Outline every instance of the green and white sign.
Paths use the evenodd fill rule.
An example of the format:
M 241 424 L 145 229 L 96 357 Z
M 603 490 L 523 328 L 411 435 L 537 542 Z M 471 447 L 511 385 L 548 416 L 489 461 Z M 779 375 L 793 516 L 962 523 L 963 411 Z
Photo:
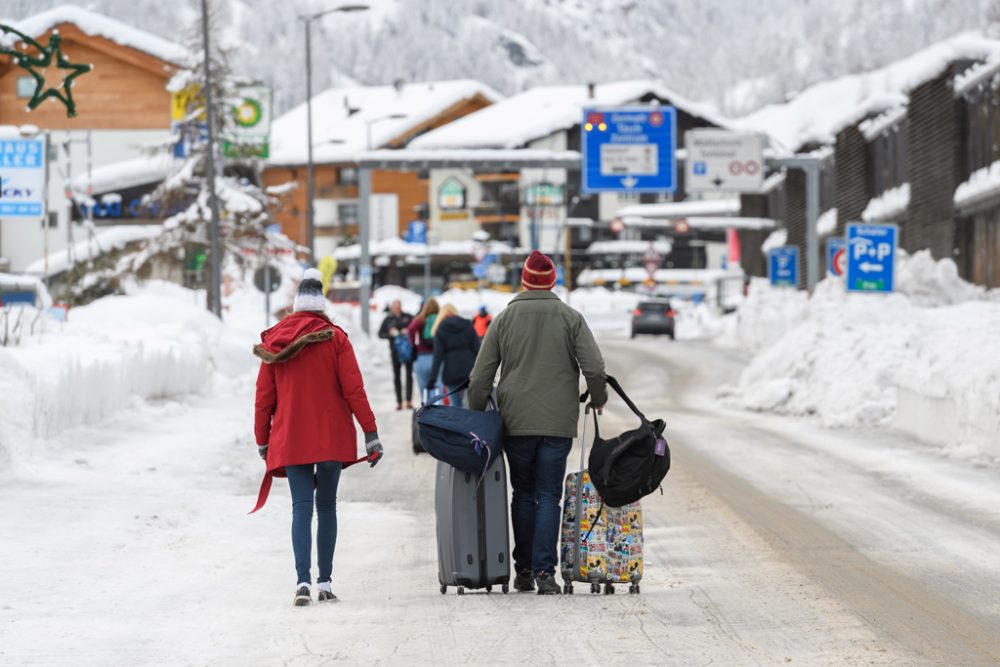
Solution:
M 269 140 L 271 117 L 271 87 L 264 85 L 248 85 L 238 88 L 239 101 L 232 109 L 232 116 L 224 146 L 225 156 L 240 158 L 256 157 L 265 158 L 269 157 Z
M 447 179 L 439 188 L 438 197 L 438 204 L 441 209 L 450 210 L 465 209 L 466 189 L 457 179 L 452 177 Z

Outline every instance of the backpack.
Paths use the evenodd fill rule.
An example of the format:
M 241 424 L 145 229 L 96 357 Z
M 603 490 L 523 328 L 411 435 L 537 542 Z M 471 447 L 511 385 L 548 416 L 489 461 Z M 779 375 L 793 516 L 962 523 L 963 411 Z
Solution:
M 433 327 L 438 315 L 436 314 L 431 314 L 426 317 L 422 337 L 426 341 L 432 341 L 434 337 L 433 332 Z
M 400 334 L 394 338 L 393 343 L 399 361 L 403 364 L 409 364 L 413 359 L 413 346 L 408 336 L 404 334 Z
M 615 378 L 607 375 L 607 383 L 617 393 L 640 420 L 639 427 L 607 440 L 601 438 L 596 410 L 594 412 L 595 436 L 588 463 L 590 477 L 604 503 L 611 507 L 619 507 L 636 502 L 659 487 L 670 468 L 670 451 L 663 434 L 665 423 L 662 419 L 650 421 L 643 415 L 625 393 Z

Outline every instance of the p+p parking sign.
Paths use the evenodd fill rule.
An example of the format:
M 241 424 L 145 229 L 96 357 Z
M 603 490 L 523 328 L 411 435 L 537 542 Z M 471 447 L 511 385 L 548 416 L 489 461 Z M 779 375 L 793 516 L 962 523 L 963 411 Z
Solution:
M 898 226 L 893 224 L 875 224 L 855 223 L 848 225 L 846 239 L 847 249 L 846 287 L 848 291 L 863 292 L 885 293 L 894 291 L 896 256 L 899 234 Z

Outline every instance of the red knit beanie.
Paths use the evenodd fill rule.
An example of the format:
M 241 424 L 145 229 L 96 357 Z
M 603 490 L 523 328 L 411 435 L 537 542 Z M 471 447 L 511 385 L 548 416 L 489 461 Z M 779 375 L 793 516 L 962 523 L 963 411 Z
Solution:
M 554 287 L 556 283 L 556 273 L 553 261 L 547 256 L 536 250 L 531 253 L 524 264 L 521 276 L 521 282 L 523 287 L 528 290 L 548 290 Z

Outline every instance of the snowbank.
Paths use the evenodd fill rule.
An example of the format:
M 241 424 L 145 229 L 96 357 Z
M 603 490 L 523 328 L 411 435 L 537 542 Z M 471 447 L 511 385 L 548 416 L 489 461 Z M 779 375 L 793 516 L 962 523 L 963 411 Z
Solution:
M 155 282 L 148 290 L 140 289 L 133 295 L 107 297 L 73 310 L 67 324 L 59 330 L 26 339 L 17 348 L 0 348 L 0 395 L 5 396 L 0 416 L 0 471 L 40 441 L 78 425 L 96 423 L 139 401 L 173 397 L 204 390 L 216 370 L 231 373 L 248 369 L 251 358 L 243 341 L 227 337 L 225 326 L 204 309 L 203 294 Z
M 862 219 L 867 222 L 873 222 L 890 221 L 895 218 L 905 215 L 909 204 L 910 196 L 910 186 L 908 182 L 897 187 L 887 190 L 877 197 L 870 200 L 862 214 Z
M 957 208 L 964 208 L 996 196 L 1000 191 L 1000 161 L 996 161 L 991 164 L 974 172 L 969 179 L 958 186 L 954 194 L 954 203 Z
M 738 406 L 790 415 L 813 415 L 829 427 L 890 426 L 948 448 L 951 453 L 970 458 L 1000 459 L 1000 342 L 995 333 L 1000 325 L 1000 306 L 981 289 L 961 281 L 952 260 L 934 261 L 926 251 L 901 259 L 897 293 L 884 296 L 846 293 L 840 280 L 828 279 L 821 282 L 811 299 L 803 292 L 772 289 L 762 280 L 754 281 L 748 298 L 737 314 L 732 343 L 756 355 L 734 388 L 726 391 Z

